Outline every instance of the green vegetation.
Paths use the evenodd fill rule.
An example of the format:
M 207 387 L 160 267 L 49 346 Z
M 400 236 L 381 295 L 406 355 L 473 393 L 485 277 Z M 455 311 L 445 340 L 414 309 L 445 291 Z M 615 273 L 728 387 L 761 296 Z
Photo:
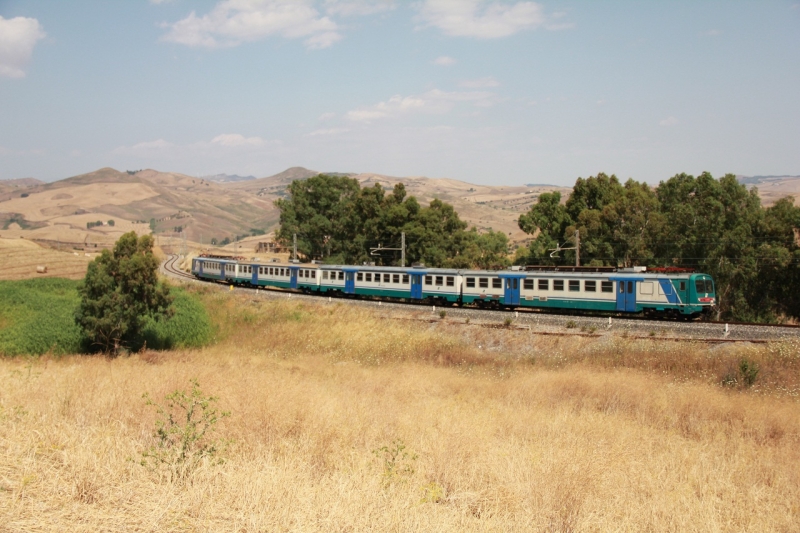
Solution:
M 623 186 L 616 177 L 601 173 L 593 177 L 578 179 L 568 200 L 562 205 L 560 193 L 543 193 L 530 211 L 519 218 L 519 228 L 530 234 L 538 234 L 529 247 L 517 250 L 516 262 L 532 264 L 574 264 L 574 251 L 566 251 L 558 258 L 550 259 L 550 252 L 560 242 L 573 247 L 575 230 L 579 230 L 581 245 L 581 263 L 590 265 L 690 267 L 713 276 L 717 285 L 717 298 L 720 317 L 749 321 L 774 321 L 783 316 L 800 317 L 800 252 L 795 231 L 800 225 L 800 208 L 794 206 L 791 198 L 782 199 L 772 207 L 764 208 L 755 189 L 748 189 L 730 174 L 716 180 L 708 172 L 696 177 L 680 173 L 654 188 L 630 179 Z
M 86 227 L 87 225 L 87 229 L 92 229 L 90 228 L 96 227 L 103 226 L 103 222 L 98 220 L 99 221 L 91 222 L 87 222 Z
M 77 353 L 81 351 L 83 338 L 80 328 L 75 324 L 73 313 L 79 302 L 77 290 L 78 282 L 64 279 L 52 278 L 42 278 L 20 281 L 0 281 L 0 300 L 3 304 L 0 308 L 0 354 L 8 356 L 25 355 L 38 355 L 50 352 L 56 354 Z
M 507 266 L 507 236 L 501 232 L 480 233 L 474 228 L 467 230 L 467 223 L 461 220 L 451 205 L 435 199 L 425 208 L 412 196 L 407 197 L 403 184 L 397 184 L 388 195 L 380 184 L 363 189 L 357 180 L 343 176 L 319 175 L 308 179 L 294 181 L 288 188 L 288 199 L 278 199 L 275 203 L 280 210 L 280 227 L 275 237 L 283 244 L 290 247 L 294 234 L 297 234 L 298 252 L 308 259 L 317 259 L 332 263 L 357 264 L 368 260 L 387 265 L 399 264 L 400 251 L 385 252 L 378 256 L 370 255 L 370 248 L 380 246 L 399 248 L 402 233 L 406 234 L 406 257 L 408 262 L 423 262 L 430 267 L 487 268 Z
M 85 280 L 77 287 L 82 300 L 75 314 L 75 320 L 81 327 L 92 348 L 114 355 L 118 354 L 121 348 L 134 349 L 139 345 L 141 335 L 147 322 L 171 316 L 173 310 L 170 306 L 172 302 L 168 286 L 158 280 L 158 260 L 153 253 L 153 238 L 148 235 L 137 238 L 136 232 L 127 232 L 116 242 L 113 252 L 104 249 L 100 256 L 89 264 Z
M 0 310 L 0 355 L 8 356 L 54 354 L 59 355 L 85 352 L 89 347 L 88 341 L 75 321 L 74 314 L 80 302 L 78 291 L 79 282 L 57 278 L 41 278 L 21 281 L 0 281 L 0 301 L 4 302 Z M 199 295 L 180 288 L 173 288 L 171 292 L 174 296 L 174 313 L 169 319 L 156 321 L 151 319 L 145 322 L 140 341 L 153 349 L 190 348 L 204 346 L 212 341 L 214 328 Z
M 147 347 L 158 350 L 164 350 L 176 348 L 192 348 L 201 347 L 211 343 L 213 336 L 213 328 L 208 314 L 201 300 L 194 294 L 178 288 L 173 288 L 170 292 L 174 299 L 172 305 L 175 314 L 165 320 L 155 320 L 149 317 L 143 329 L 142 336 Z
M 9 213 L 5 219 L 3 223 L 3 230 L 7 230 L 11 225 L 15 223 L 19 225 L 22 230 L 29 229 L 33 226 L 25 219 L 25 218 L 22 214 L 16 213 Z
M 142 465 L 162 473 L 170 480 L 180 481 L 189 476 L 206 458 L 213 463 L 221 462 L 219 455 L 225 449 L 226 441 L 213 438 L 217 423 L 220 419 L 230 416 L 229 412 L 218 412 L 214 405 L 219 398 L 204 395 L 196 379 L 190 381 L 192 387 L 190 391 L 176 390 L 164 398 L 164 405 L 156 404 L 146 392 L 144 396 L 146 404 L 156 409 L 156 423 L 153 435 L 155 443 L 148 449 L 142 453 Z

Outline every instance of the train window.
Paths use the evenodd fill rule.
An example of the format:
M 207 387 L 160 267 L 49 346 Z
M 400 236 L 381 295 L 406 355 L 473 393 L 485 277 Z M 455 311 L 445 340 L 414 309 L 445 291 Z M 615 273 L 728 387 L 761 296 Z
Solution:
M 713 293 L 713 284 L 712 280 L 708 279 L 695 279 L 696 293 Z
M 584 290 L 588 292 L 596 292 L 596 281 L 594 280 L 586 280 L 584 283 Z
M 580 291 L 580 280 L 569 280 L 569 291 L 574 292 Z
M 613 286 L 613 282 L 611 281 L 602 281 L 601 284 L 601 291 L 607 293 L 614 292 Z
M 330 274 L 326 271 L 324 271 L 322 275 L 322 279 L 327 280 L 329 275 Z
M 473 277 L 467 277 L 466 280 L 466 287 L 470 288 L 474 288 L 475 286 L 475 278 Z
M 365 281 L 367 282 L 371 282 L 372 280 L 372 274 L 368 272 L 369 273 L 365 273 Z
M 685 281 L 681 281 L 680 284 L 680 289 L 681 291 L 685 291 L 686 289 L 686 283 Z
M 443 276 L 436 276 L 436 281 L 435 285 L 438 286 L 442 286 L 443 284 Z
M 316 272 L 317 271 L 313 270 L 311 272 L 311 277 L 312 279 L 316 279 Z
M 492 278 L 492 288 L 502 288 L 502 280 L 499 278 Z
M 481 277 L 483 278 L 479 278 L 479 287 L 482 288 L 488 288 L 488 278 Z
M 359 272 L 358 272 L 356 276 L 356 280 L 360 282 L 363 281 L 363 273 Z
M 523 281 L 523 288 L 526 290 L 534 290 L 534 280 L 532 279 L 526 279 L 524 280 Z
M 618 282 L 619 293 L 622 294 L 625 292 L 624 289 L 624 281 L 619 283 Z
M 564 280 L 553 280 L 553 290 L 556 291 L 563 291 L 564 289 Z
M 393 283 L 400 283 L 400 275 L 398 274 L 394 274 L 393 277 Z
M 344 273 L 343 271 L 339 271 L 338 274 L 338 280 L 344 280 Z
M 549 289 L 549 280 L 547 279 L 539 279 L 538 282 L 538 289 L 541 290 L 548 291 Z
M 286 269 L 282 268 L 280 270 L 280 276 L 284 276 L 285 274 L 285 270 Z
M 408 284 L 409 282 L 409 275 L 405 274 L 402 277 L 402 283 L 404 284 Z
M 432 285 L 432 276 L 425 276 L 425 285 Z
M 384 273 L 383 278 L 384 283 L 390 283 L 391 281 L 391 275 L 389 274 L 385 274 Z
M 446 285 L 451 287 L 454 286 L 454 277 L 452 276 L 448 276 L 446 279 Z

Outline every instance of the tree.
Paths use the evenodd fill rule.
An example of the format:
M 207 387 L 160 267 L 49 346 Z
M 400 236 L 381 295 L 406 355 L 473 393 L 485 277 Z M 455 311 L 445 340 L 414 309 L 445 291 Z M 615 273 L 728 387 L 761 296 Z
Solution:
M 564 237 L 566 230 L 573 222 L 565 206 L 561 204 L 561 194 L 557 192 L 541 194 L 537 201 L 526 214 L 520 216 L 518 222 L 520 229 L 535 236 L 528 249 L 518 249 L 517 259 L 521 261 L 532 262 L 543 264 L 549 264 L 553 261 L 549 258 L 550 250 L 555 248 L 561 242 Z
M 506 263 L 507 238 L 501 234 L 479 234 L 475 231 L 467 231 L 467 223 L 461 220 L 451 205 L 436 199 L 423 208 L 413 196 L 407 197 L 404 185 L 398 183 L 388 195 L 381 184 L 362 188 L 357 180 L 339 176 L 319 175 L 305 180 L 293 182 L 289 187 L 290 197 L 275 201 L 281 212 L 281 225 L 276 238 L 285 245 L 292 244 L 293 234 L 297 235 L 298 251 L 308 259 L 322 259 L 326 262 L 356 264 L 365 261 L 375 261 L 382 264 L 399 264 L 400 253 L 396 251 L 378 256 L 370 256 L 370 248 L 379 246 L 399 247 L 402 232 L 406 234 L 406 258 L 409 263 L 419 261 L 433 267 L 494 265 Z
M 159 262 L 153 253 L 153 238 L 148 235 L 137 238 L 135 231 L 124 234 L 116 243 L 113 251 L 105 250 L 89 264 L 86 277 L 78 289 L 81 301 L 75 317 L 78 324 L 83 330 L 93 349 L 114 355 L 118 354 L 121 348 L 135 349 L 141 341 L 141 333 L 148 318 L 157 320 L 170 316 L 172 312 L 169 289 L 157 276 Z

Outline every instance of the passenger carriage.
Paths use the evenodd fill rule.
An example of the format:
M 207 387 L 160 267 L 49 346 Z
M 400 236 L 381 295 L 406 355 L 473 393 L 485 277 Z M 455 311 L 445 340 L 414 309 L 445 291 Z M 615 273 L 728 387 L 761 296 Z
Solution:
M 580 267 L 570 268 L 573 272 L 564 272 L 565 267 L 548 269 L 540 267 L 533 271 L 528 270 L 520 281 L 518 295 L 515 288 L 510 288 L 507 278 L 505 296 L 507 302 L 510 297 L 522 307 L 571 309 L 610 312 L 641 313 L 656 315 L 693 317 L 710 310 L 716 301 L 711 276 L 686 272 L 672 273 L 649 272 L 643 267 L 623 269 L 599 269 L 595 272 L 579 271 Z
M 713 282 L 710 276 L 677 269 L 647 269 L 643 267 L 620 269 L 609 267 L 528 267 L 499 271 L 443 269 L 420 266 L 408 267 L 381 267 L 369 265 L 263 264 L 213 258 L 194 258 L 191 271 L 199 278 L 236 284 L 294 289 L 306 291 L 357 296 L 507 308 L 524 307 L 543 309 L 565 309 L 604 312 L 640 313 L 657 316 L 695 317 L 712 309 L 716 301 Z

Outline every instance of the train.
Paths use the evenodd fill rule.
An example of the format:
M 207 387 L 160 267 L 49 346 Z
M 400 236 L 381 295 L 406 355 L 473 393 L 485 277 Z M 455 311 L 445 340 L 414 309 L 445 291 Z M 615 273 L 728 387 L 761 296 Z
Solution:
M 694 319 L 711 313 L 717 303 L 712 276 L 678 268 L 648 269 L 644 266 L 631 268 L 542 266 L 512 267 L 506 270 L 481 270 L 430 268 L 420 265 L 407 267 L 364 265 L 338 265 L 265 262 L 202 256 L 192 259 L 191 273 L 198 279 L 251 287 L 280 288 L 321 295 L 391 300 L 442 306 L 473 306 L 483 308 L 506 309 L 528 308 L 540 310 L 637 314 L 655 318 Z

